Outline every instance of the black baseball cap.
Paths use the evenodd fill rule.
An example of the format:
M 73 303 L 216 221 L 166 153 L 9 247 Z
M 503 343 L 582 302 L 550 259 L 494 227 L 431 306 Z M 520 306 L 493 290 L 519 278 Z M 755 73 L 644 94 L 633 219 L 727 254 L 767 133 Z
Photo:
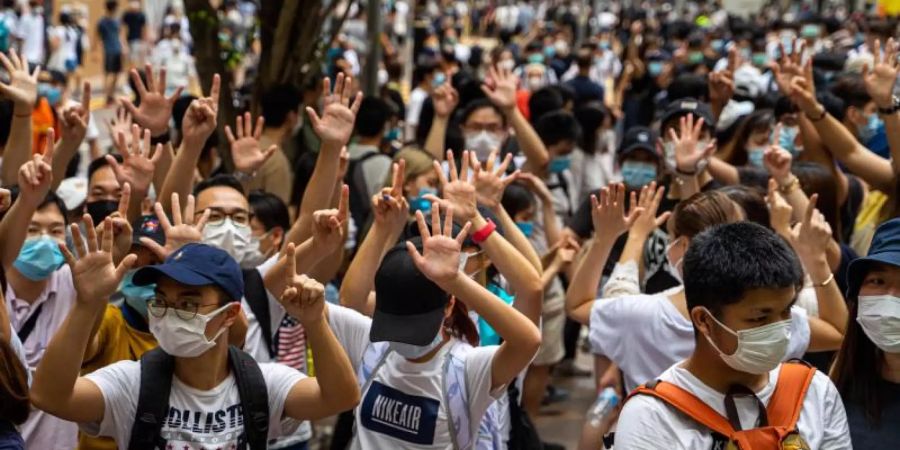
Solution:
M 900 218 L 895 218 L 881 224 L 876 230 L 867 256 L 852 261 L 849 266 L 847 276 L 847 297 L 852 298 L 858 294 L 863 278 L 873 263 L 880 263 L 900 267 Z
M 375 276 L 376 303 L 370 331 L 370 342 L 389 341 L 417 345 L 425 345 L 432 342 L 443 321 L 445 308 L 449 301 L 449 295 L 417 269 L 403 242 L 387 252 Z M 420 237 L 409 240 L 421 253 L 423 246 Z
M 673 119 L 693 113 L 695 119 L 704 118 L 705 126 L 711 129 L 715 128 L 716 122 L 709 104 L 690 97 L 685 97 L 669 104 L 663 114 L 660 124 L 664 126 Z
M 173 253 L 161 264 L 143 267 L 136 272 L 133 278 L 134 285 L 143 286 L 156 283 L 161 276 L 165 276 L 174 280 L 179 283 L 190 286 L 216 286 L 222 289 L 232 301 L 238 301 L 242 300 L 244 289 L 243 276 L 239 265 L 228 253 L 221 249 L 204 244 L 192 243 L 184 246 Z
M 642 150 L 647 151 L 659 159 L 659 156 L 656 150 L 657 136 L 653 130 L 647 127 L 641 126 L 634 126 L 626 132 L 620 145 L 617 151 L 617 158 L 620 160 L 629 154 L 635 151 Z

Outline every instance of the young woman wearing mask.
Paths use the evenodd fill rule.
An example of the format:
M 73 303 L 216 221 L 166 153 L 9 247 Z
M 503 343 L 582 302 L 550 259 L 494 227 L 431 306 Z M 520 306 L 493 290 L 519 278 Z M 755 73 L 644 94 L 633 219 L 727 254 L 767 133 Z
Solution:
M 893 219 L 880 225 L 875 233 L 868 256 L 855 261 L 850 265 L 848 297 L 850 313 L 847 334 L 832 370 L 831 376 L 841 394 L 846 409 L 853 445 L 857 448 L 890 447 L 900 441 L 900 430 L 896 426 L 900 418 L 900 321 L 900 243 L 900 219 Z
M 722 160 L 736 167 L 748 166 L 758 169 L 763 169 L 763 158 L 765 151 L 770 145 L 772 136 L 775 126 L 775 120 L 772 110 L 764 109 L 753 112 L 743 119 L 731 141 L 723 145 L 717 156 Z
M 434 159 L 428 152 L 415 148 L 406 148 L 397 153 L 394 158 L 394 163 L 403 163 L 405 168 L 402 183 L 402 195 L 409 206 L 411 220 L 415 212 L 420 210 L 427 214 L 430 213 L 431 202 L 425 199 L 426 195 L 438 195 L 439 179 L 433 168 Z M 392 172 L 385 181 L 385 186 L 390 187 L 395 179 Z

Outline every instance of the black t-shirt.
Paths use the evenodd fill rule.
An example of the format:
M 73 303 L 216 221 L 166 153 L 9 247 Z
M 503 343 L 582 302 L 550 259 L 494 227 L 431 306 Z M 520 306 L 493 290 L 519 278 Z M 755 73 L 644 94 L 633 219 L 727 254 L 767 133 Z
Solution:
M 844 398 L 847 416 L 853 447 L 857 449 L 890 449 L 897 448 L 900 443 L 900 427 L 896 426 L 900 423 L 900 384 L 893 383 L 881 380 L 880 398 L 883 407 L 878 425 L 870 422 L 866 416 L 863 403 Z
M 129 42 L 142 39 L 142 30 L 146 23 L 146 18 L 143 12 L 134 12 L 130 11 L 123 14 L 122 21 L 127 27 L 127 32 L 126 37 Z

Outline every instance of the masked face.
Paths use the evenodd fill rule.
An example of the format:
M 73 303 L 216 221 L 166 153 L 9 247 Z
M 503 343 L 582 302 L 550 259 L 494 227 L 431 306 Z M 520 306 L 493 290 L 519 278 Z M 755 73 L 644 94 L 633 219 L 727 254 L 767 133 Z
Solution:
M 99 224 L 106 218 L 118 210 L 119 202 L 110 200 L 96 200 L 98 201 L 87 202 L 85 206 L 87 212 L 95 224 Z
M 747 154 L 748 164 L 754 167 L 760 168 L 764 167 L 764 156 L 767 146 L 755 146 L 747 149 Z
M 45 280 L 54 272 L 62 266 L 64 259 L 57 240 L 46 235 L 27 238 L 20 252 L 13 265 L 23 276 L 30 280 L 35 281 Z
M 551 173 L 559 174 L 569 169 L 571 165 L 571 161 L 570 156 L 566 155 L 564 156 L 559 156 L 553 157 L 550 161 L 548 170 Z
M 866 145 L 878 132 L 879 130 L 884 124 L 876 112 L 872 114 L 868 115 L 865 123 L 857 126 L 857 134 L 859 142 Z
M 737 338 L 737 349 L 731 354 L 725 354 L 707 333 L 706 337 L 709 343 L 718 351 L 721 358 L 728 366 L 737 371 L 754 374 L 764 374 L 774 369 L 785 357 L 790 340 L 791 319 L 788 319 L 749 329 L 734 331 L 715 318 L 709 311 L 704 308 L 705 312 L 715 325 Z
M 802 145 L 798 145 L 797 142 L 799 135 L 799 127 L 795 126 L 782 126 L 781 133 L 779 136 L 779 142 L 777 144 L 789 152 L 796 158 L 803 150 Z
M 146 319 L 148 315 L 148 303 L 155 295 L 156 284 L 152 284 L 144 286 L 138 286 L 133 283 L 133 277 L 137 269 L 128 271 L 120 285 L 119 290 L 124 298 L 124 301 L 133 309 L 139 313 Z
M 678 237 L 670 240 L 669 244 L 666 247 L 665 252 L 667 261 L 666 268 L 667 272 L 681 284 L 683 284 L 682 267 L 683 259 L 685 250 L 684 249 L 682 240 L 687 238 Z
M 465 144 L 467 149 L 475 152 L 479 160 L 483 161 L 487 159 L 492 151 L 499 149 L 501 142 L 501 138 L 496 134 L 485 130 L 478 132 L 467 132 L 465 135 Z
M 199 356 L 215 346 L 218 338 L 228 327 L 221 327 L 211 339 L 206 338 L 206 327 L 209 322 L 232 306 L 227 304 L 206 315 L 198 314 L 186 320 L 173 308 L 163 308 L 152 305 L 148 307 L 149 315 L 149 328 L 163 350 L 172 356 L 186 358 Z
M 517 226 L 524 235 L 528 238 L 532 237 L 534 230 L 534 221 L 516 221 Z
M 621 170 L 624 182 L 627 188 L 633 190 L 639 189 L 657 179 L 657 165 L 648 162 L 634 161 L 629 160 L 624 162 Z
M 444 342 L 444 338 L 441 327 L 439 327 L 437 333 L 431 343 L 421 346 L 397 342 L 389 342 L 389 350 L 397 353 L 401 356 L 409 360 L 415 360 L 423 357 L 437 348 Z
M 229 217 L 217 223 L 208 223 L 204 229 L 203 234 L 203 242 L 210 245 L 223 249 L 239 263 L 243 265 L 247 260 L 255 254 L 254 250 L 258 251 L 258 247 L 254 248 L 253 243 L 250 237 L 250 228 L 246 225 L 238 225 Z
M 867 337 L 882 351 L 890 353 L 900 353 L 900 298 L 893 295 L 871 295 L 867 296 L 859 295 L 858 300 L 858 309 L 857 320 Z

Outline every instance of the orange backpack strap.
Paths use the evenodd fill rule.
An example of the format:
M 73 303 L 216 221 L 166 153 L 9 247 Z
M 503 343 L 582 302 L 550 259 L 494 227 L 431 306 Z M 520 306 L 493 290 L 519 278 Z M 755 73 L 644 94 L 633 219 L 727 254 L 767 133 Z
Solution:
M 776 387 L 767 407 L 769 426 L 781 426 L 791 430 L 796 426 L 808 388 L 817 370 L 803 362 L 790 362 L 782 364 Z
M 659 380 L 655 381 L 638 387 L 629 395 L 629 399 L 636 394 L 649 395 L 657 398 L 670 405 L 700 424 L 729 439 L 735 432 L 729 421 L 691 393 L 673 384 Z

